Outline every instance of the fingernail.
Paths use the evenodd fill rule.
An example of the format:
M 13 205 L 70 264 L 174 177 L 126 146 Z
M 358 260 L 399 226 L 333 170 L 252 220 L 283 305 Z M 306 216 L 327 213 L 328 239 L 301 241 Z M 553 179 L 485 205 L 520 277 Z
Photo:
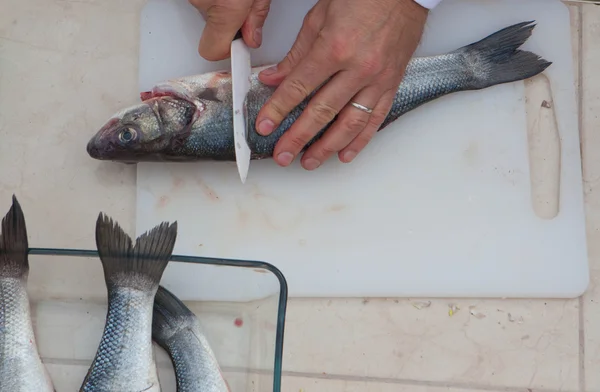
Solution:
M 262 27 L 259 27 L 254 30 L 253 38 L 256 44 L 259 45 L 261 44 L 262 40 Z
M 317 169 L 320 165 L 320 163 L 317 159 L 311 158 L 309 158 L 305 160 L 303 166 L 306 170 L 313 170 Z
M 278 162 L 280 165 L 287 166 L 291 163 L 294 157 L 293 154 L 292 154 L 288 152 L 282 152 L 284 153 L 280 153 L 277 157 Z
M 274 65 L 261 71 L 262 74 L 266 76 L 270 76 L 276 73 L 277 73 L 278 69 L 277 70 L 277 65 Z
M 257 131 L 262 135 L 267 135 L 274 131 L 275 124 L 269 119 L 264 119 L 259 123 Z
M 347 151 L 347 152 L 343 154 L 344 161 L 348 163 L 349 162 L 351 162 L 357 155 L 358 154 L 354 151 Z

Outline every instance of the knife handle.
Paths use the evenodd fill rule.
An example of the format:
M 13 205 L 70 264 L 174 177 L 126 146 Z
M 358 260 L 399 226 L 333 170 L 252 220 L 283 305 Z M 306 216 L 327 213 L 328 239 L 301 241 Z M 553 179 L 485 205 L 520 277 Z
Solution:
M 235 40 L 243 38 L 242 31 L 243 30 L 239 29 L 234 37 L 232 41 L 236 41 Z

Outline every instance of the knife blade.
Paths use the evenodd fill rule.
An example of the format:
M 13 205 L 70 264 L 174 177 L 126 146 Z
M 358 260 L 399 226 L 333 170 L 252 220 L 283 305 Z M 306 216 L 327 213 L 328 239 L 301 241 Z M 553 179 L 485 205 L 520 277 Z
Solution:
M 243 40 L 241 30 L 239 30 L 231 43 L 231 66 L 233 110 L 233 119 L 234 141 L 236 157 L 236 161 L 240 178 L 243 184 L 245 183 L 249 169 L 251 155 L 251 151 L 247 141 L 248 118 L 247 113 L 247 95 L 250 88 L 251 65 L 250 50 Z

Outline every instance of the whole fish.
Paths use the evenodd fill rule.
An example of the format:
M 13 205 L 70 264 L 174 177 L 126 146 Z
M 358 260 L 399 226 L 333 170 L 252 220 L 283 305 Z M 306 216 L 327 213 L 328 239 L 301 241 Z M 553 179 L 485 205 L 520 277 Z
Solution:
M 14 195 L 11 208 L 2 220 L 0 240 L 0 392 L 55 392 L 53 384 L 47 371 L 40 358 L 32 325 L 29 300 L 26 290 L 29 270 L 28 255 L 28 242 L 25 219 L 22 209 Z
M 214 353 L 201 330 L 199 322 L 194 313 L 180 300 L 164 287 L 160 286 L 155 296 L 152 333 L 154 341 L 166 351 L 173 362 L 176 378 L 177 392 L 195 391 L 210 392 L 231 392 L 222 374 Z
M 93 362 L 79 391 L 92 392 L 157 392 L 161 391 L 155 362 L 152 341 L 152 313 L 154 297 L 163 273 L 170 259 L 177 236 L 177 223 L 170 225 L 163 223 L 137 238 L 134 248 L 131 239 L 118 224 L 101 213 L 98 218 L 96 228 L 96 241 L 100 259 L 102 263 L 108 294 L 108 310 L 103 335 Z
M 150 91 L 141 94 L 142 103 L 119 111 L 92 137 L 87 146 L 88 153 L 92 158 L 130 163 L 146 161 L 185 161 L 216 160 L 235 161 L 233 125 L 231 76 L 229 72 L 213 72 L 207 74 L 176 79 L 158 84 Z M 532 22 L 523 22 L 503 29 L 479 41 L 446 54 L 411 59 L 397 92 L 391 109 L 379 131 L 404 114 L 426 103 L 451 93 L 463 91 L 484 89 L 495 85 L 522 80 L 543 72 L 551 63 L 530 52 L 517 49 L 530 37 L 535 26 Z M 294 109 L 271 135 L 263 136 L 256 133 L 255 124 L 258 112 L 276 89 L 261 83 L 258 79 L 259 68 L 254 68 L 247 100 L 249 126 L 247 139 L 251 152 L 251 159 L 271 158 L 277 142 L 301 114 L 316 91 Z M 308 144 L 305 149 L 317 140 L 330 125 L 332 121 L 319 132 Z

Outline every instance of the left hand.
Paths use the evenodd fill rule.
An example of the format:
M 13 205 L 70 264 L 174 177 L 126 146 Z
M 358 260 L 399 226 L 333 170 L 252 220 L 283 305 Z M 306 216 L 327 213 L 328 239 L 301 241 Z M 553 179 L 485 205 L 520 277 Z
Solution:
M 270 8 L 270 0 L 188 0 L 201 14 L 206 22 L 198 47 L 199 54 L 204 58 L 210 61 L 222 60 L 229 57 L 231 42 L 239 29 L 241 29 L 245 43 L 252 48 L 259 48 L 262 42 L 262 28 Z
M 313 144 L 302 156 L 301 163 L 306 170 L 315 170 L 336 152 L 341 162 L 351 162 L 367 144 L 379 128 L 390 110 L 396 92 L 403 77 L 405 69 L 421 38 L 428 11 L 413 0 L 320 0 L 306 16 L 303 25 L 293 46 L 285 58 L 274 67 L 261 72 L 259 79 L 267 85 L 279 85 L 274 94 L 257 115 L 256 130 L 263 135 L 269 135 L 297 105 L 324 82 L 331 78 L 310 101 L 306 109 L 279 141 L 274 150 L 274 158 L 279 165 L 288 166 L 315 135 L 338 115 L 337 119 L 318 141 Z M 350 105 L 350 100 L 373 110 L 371 114 Z

